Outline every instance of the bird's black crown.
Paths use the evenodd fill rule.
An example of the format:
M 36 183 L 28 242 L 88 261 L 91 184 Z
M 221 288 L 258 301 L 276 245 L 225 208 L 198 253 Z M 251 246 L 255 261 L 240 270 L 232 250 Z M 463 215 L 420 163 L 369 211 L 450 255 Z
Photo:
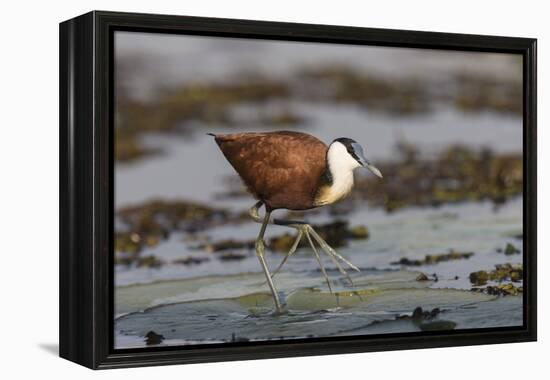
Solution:
M 334 140 L 333 142 L 337 142 L 336 141 L 341 143 L 345 146 L 347 150 L 350 154 L 354 153 L 354 148 L 352 144 L 356 144 L 358 143 L 354 140 L 350 138 L 345 137 L 341 137 Z
M 347 148 L 351 148 L 351 144 L 356 143 L 357 143 L 356 141 L 350 138 L 345 137 L 342 137 L 335 139 L 334 142 L 338 141 L 339 142 L 346 146 Z

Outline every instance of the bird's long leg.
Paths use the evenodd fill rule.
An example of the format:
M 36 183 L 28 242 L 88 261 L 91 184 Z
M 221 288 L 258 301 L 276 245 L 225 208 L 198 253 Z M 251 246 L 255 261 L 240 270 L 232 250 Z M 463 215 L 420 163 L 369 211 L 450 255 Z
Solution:
M 271 212 L 267 210 L 258 236 L 255 243 L 256 254 L 260 262 L 265 275 L 267 280 L 267 282 L 272 294 L 277 312 L 281 312 L 282 310 L 277 292 L 275 288 L 272 280 L 271 275 L 264 257 L 265 247 L 263 239 L 268 222 L 269 224 L 270 216 Z

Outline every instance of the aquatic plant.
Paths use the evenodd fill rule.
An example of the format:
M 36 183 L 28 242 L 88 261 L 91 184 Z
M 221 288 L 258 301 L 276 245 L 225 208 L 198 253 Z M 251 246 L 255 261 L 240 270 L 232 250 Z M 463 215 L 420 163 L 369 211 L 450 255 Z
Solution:
M 237 223 L 249 219 L 242 213 L 230 212 L 224 209 L 216 208 L 194 202 L 181 200 L 164 200 L 156 199 L 141 204 L 124 207 L 117 211 L 116 216 L 120 225 L 115 234 L 115 263 L 126 265 L 136 263 L 140 264 L 140 253 L 147 247 L 152 247 L 169 238 L 170 234 L 177 231 L 187 232 L 191 234 L 211 227 L 229 223 Z M 159 266 L 163 264 L 153 261 L 145 261 L 140 265 L 149 266 Z
M 490 281 L 502 282 L 508 280 L 514 282 L 520 282 L 523 278 L 523 264 L 513 264 L 507 263 L 505 264 L 499 264 L 495 265 L 495 269 L 490 271 L 480 270 L 481 271 L 472 272 L 469 277 L 471 283 L 476 286 L 479 286 L 487 284 Z
M 402 258 L 398 261 L 392 262 L 389 264 L 393 265 L 414 266 L 431 265 L 443 262 L 462 259 L 467 259 L 474 255 L 474 252 L 461 252 L 450 249 L 448 253 L 433 254 L 425 255 L 425 259 L 414 259 Z
M 440 152 L 433 157 L 423 156 L 413 147 L 401 142 L 397 147 L 396 158 L 391 161 L 377 163 L 384 176 L 384 181 L 374 180 L 370 177 L 362 177 L 357 180 L 356 191 L 352 194 L 355 198 L 366 199 L 372 204 L 383 207 L 390 212 L 409 206 L 437 206 L 448 203 L 489 200 L 498 205 L 523 192 L 523 164 L 522 155 L 512 153 L 498 154 L 487 148 L 478 150 L 459 145 L 452 146 Z

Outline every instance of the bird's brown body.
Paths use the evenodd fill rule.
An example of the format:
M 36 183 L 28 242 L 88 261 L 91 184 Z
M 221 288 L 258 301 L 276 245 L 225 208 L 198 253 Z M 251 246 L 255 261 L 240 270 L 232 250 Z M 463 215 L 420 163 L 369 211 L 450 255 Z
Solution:
M 243 133 L 220 135 L 215 135 L 215 140 L 226 158 L 241 177 L 250 192 L 259 200 L 263 202 L 268 210 L 280 209 L 301 210 L 311 209 L 318 206 L 316 200 L 325 182 L 326 168 L 327 145 L 315 137 L 308 134 L 289 131 L 279 131 L 262 133 Z

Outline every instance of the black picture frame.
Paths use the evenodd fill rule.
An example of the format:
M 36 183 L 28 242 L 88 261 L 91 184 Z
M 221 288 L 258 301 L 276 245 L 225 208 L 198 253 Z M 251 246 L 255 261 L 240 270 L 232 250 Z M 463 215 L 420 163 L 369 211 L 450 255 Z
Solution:
M 211 18 L 93 11 L 60 24 L 60 231 L 60 356 L 93 369 L 316 355 L 453 346 L 535 341 L 537 328 L 536 249 L 537 194 L 536 143 L 536 39 L 364 28 Z M 113 343 L 113 170 L 113 34 L 117 30 L 265 39 L 471 51 L 516 53 L 523 55 L 523 77 L 524 225 L 523 256 L 525 270 L 524 287 L 524 325 L 518 327 L 330 338 L 307 339 L 294 341 L 242 342 L 203 346 L 113 350 Z

